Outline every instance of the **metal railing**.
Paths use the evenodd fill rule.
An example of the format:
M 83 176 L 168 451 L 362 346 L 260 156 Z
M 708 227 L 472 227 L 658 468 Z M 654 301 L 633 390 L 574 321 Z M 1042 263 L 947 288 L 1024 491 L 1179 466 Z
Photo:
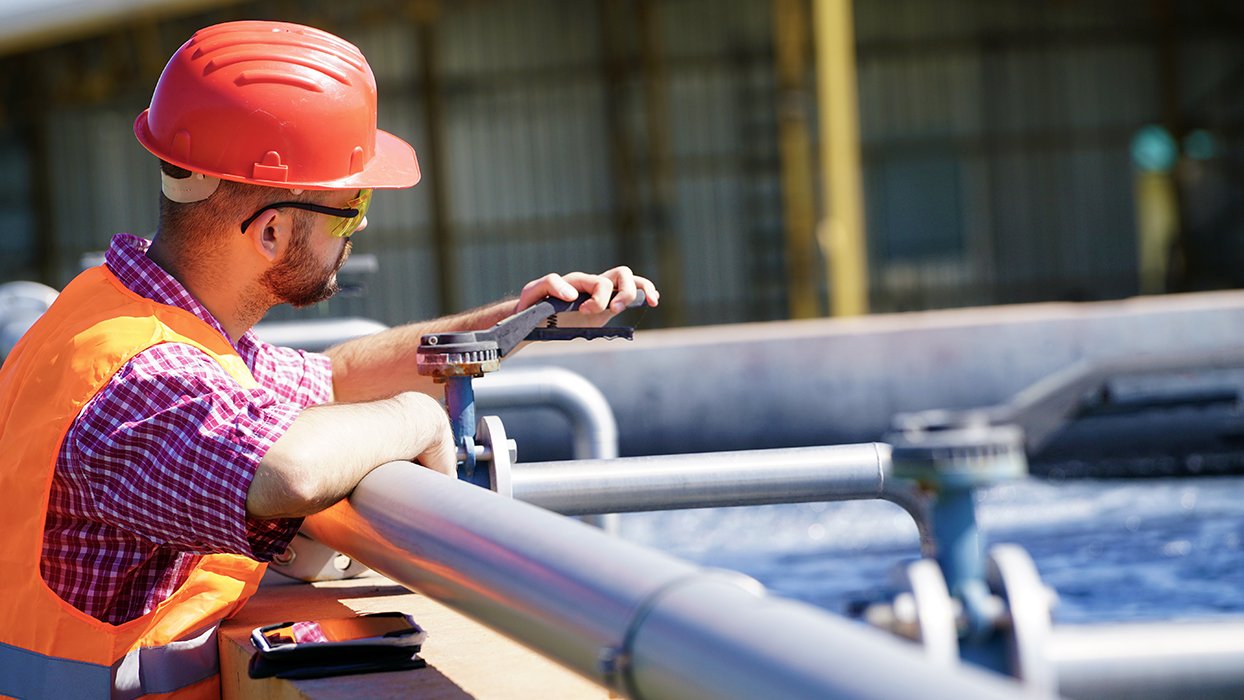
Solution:
M 596 529 L 400 461 L 382 466 L 363 479 L 349 499 L 307 520 L 306 529 L 317 539 L 405 585 L 461 611 L 596 682 L 632 698 L 878 698 L 1032 698 L 1011 681 L 967 667 L 942 667 L 924 656 L 917 647 L 807 605 L 768 596 L 757 583 L 737 573 L 708 571 L 661 553 L 605 535 Z
M 889 444 L 869 443 L 852 445 L 637 457 L 616 459 L 516 464 L 510 477 L 514 498 L 566 515 L 788 503 L 878 499 L 888 500 L 904 508 L 915 519 L 924 555 L 932 556 L 934 546 L 926 503 L 912 483 L 893 478 Z
M 624 512 L 801 502 L 883 498 L 900 504 L 912 514 L 920 528 L 925 556 L 935 556 L 936 543 L 929 538 L 935 514 L 930 502 L 909 481 L 894 477 L 890 444 L 869 444 L 514 465 L 510 480 L 514 498 L 567 515 L 606 510 Z M 1014 646 L 1026 667 L 1009 669 L 1023 678 L 1030 692 L 1043 687 L 1074 699 L 1172 699 L 1190 697 L 1228 700 L 1244 693 L 1244 619 L 1237 617 L 1217 620 L 1050 626 L 1048 596 L 1033 567 L 1030 578 L 1002 587 L 1011 607 L 995 641 Z M 926 655 L 945 665 L 958 665 L 958 652 L 939 653 L 937 638 L 923 640 Z M 947 634 L 957 637 L 956 614 L 946 607 Z M 1017 656 L 989 665 L 1001 670 L 1021 659 Z M 1032 616 L 1045 617 L 1044 625 L 1031 625 Z M 996 547 L 991 562 L 1000 556 Z M 947 594 L 944 603 L 954 605 Z
M 1072 698 L 1125 698 L 1129 700 L 1174 700 L 1188 698 L 1203 700 L 1228 700 L 1240 698 L 1244 692 L 1244 619 L 1236 618 L 1206 621 L 1144 622 L 1096 625 L 1060 625 L 1054 627 L 1046 647 L 1048 663 L 1053 667 L 1061 693 Z
M 603 393 L 583 376 L 569 370 L 552 367 L 517 368 L 504 373 L 492 373 L 474 381 L 474 389 L 477 406 L 480 411 L 511 408 L 546 408 L 556 410 L 570 422 L 573 438 L 573 458 L 577 460 L 612 459 L 618 457 L 618 429 L 613 410 Z M 597 511 L 578 518 L 611 534 L 617 534 L 620 524 L 616 512 Z
M 541 407 L 554 409 L 566 417 L 571 425 L 574 442 L 573 455 L 576 460 L 609 459 L 618 457 L 618 426 L 611 407 L 601 391 L 581 375 L 566 369 L 550 367 L 546 368 L 519 368 L 501 373 L 493 373 L 475 381 L 474 389 L 478 412 L 496 409 Z

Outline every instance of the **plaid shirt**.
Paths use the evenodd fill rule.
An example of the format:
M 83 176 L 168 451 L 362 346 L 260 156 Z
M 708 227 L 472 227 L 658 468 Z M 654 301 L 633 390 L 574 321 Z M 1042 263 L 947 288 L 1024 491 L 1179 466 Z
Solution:
M 51 589 L 81 611 L 115 625 L 146 614 L 177 589 L 203 554 L 236 553 L 264 561 L 285 550 L 301 523 L 300 519 L 257 520 L 246 516 L 246 494 L 263 454 L 282 436 L 303 408 L 331 400 L 331 364 L 326 356 L 270 346 L 248 332 L 234 346 L 261 386 L 244 390 L 209 356 L 188 345 L 169 343 L 152 346 L 129 361 L 81 411 L 60 448 L 48 507 L 41 573 Z M 146 257 L 147 240 L 124 234 L 113 237 L 105 263 L 128 289 L 146 298 L 189 311 L 224 335 L 223 327 L 174 278 Z

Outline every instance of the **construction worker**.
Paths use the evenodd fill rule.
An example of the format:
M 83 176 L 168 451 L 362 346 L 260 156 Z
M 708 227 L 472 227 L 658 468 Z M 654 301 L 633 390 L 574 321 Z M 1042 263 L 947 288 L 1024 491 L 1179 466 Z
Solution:
M 283 22 L 232 22 L 200 30 L 173 55 L 134 130 L 139 141 L 161 161 L 162 194 L 159 227 L 152 242 L 125 234 L 114 236 L 104 264 L 80 274 L 14 349 L 0 373 L 0 694 L 21 697 L 136 697 L 168 693 L 191 697 L 220 696 L 215 630 L 255 590 L 266 561 L 284 550 L 305 517 L 345 497 L 372 468 L 395 459 L 414 459 L 430 469 L 453 475 L 456 452 L 445 412 L 414 370 L 417 344 L 424 333 L 485 328 L 549 295 L 568 300 L 590 293 L 581 310 L 587 324 L 602 324 L 643 291 L 653 306 L 659 297 L 651 282 L 620 267 L 601 274 L 549 274 L 526 285 L 518 297 L 440 320 L 393 329 L 316 354 L 266 345 L 250 331 L 271 306 L 311 304 L 331 296 L 354 234 L 363 230 L 373 190 L 411 187 L 420 179 L 415 153 L 403 140 L 377 129 L 375 80 L 363 55 L 353 45 L 323 31 Z

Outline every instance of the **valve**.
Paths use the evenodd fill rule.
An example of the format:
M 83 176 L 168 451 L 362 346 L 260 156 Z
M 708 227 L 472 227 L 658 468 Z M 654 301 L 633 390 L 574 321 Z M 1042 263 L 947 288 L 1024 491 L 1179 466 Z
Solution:
M 1040 582 L 1034 565 L 1024 550 L 1014 545 L 999 545 L 986 552 L 979 537 L 974 498 L 975 489 L 1026 477 L 1027 469 L 1023 431 L 1013 425 L 992 423 L 987 415 L 968 413 L 955 420 L 936 415 L 937 420 L 904 418 L 886 440 L 892 444 L 893 476 L 911 481 L 928 499 L 936 552 L 935 560 L 921 559 L 900 572 L 902 591 L 889 603 L 870 606 L 864 616 L 873 624 L 922 643 L 928 655 L 940 663 L 951 663 L 958 658 L 1014 675 L 1033 688 L 1051 689 L 1051 671 L 1041 649 L 1049 633 L 1050 610 L 1055 599 Z
M 500 450 L 509 455 L 515 451 L 506 439 L 499 420 L 488 424 L 487 430 L 476 424 L 473 380 L 500 369 L 500 361 L 525 341 L 556 341 L 577 339 L 633 339 L 633 327 L 582 328 L 578 327 L 537 327 L 558 313 L 574 311 L 591 297 L 583 294 L 571 302 L 548 297 L 484 330 L 424 335 L 417 350 L 417 368 L 420 375 L 432 377 L 437 383 L 444 383 L 446 405 L 459 455 L 458 472 L 459 478 L 486 488 L 505 492 L 506 486 L 499 481 L 496 457 Z M 645 295 L 641 290 L 630 307 L 642 306 L 645 302 Z M 481 461 L 493 462 L 491 469 L 478 468 Z M 482 439 L 489 443 L 481 450 L 477 442 Z

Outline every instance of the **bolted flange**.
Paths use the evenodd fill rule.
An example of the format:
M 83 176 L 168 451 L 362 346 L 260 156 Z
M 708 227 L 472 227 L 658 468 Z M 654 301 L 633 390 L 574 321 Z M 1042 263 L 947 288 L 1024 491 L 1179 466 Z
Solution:
M 976 488 L 1025 477 L 1028 471 L 1022 429 L 1012 425 L 971 424 L 934 430 L 910 429 L 890 434 L 886 439 L 892 446 L 892 462 L 895 476 L 912 480 L 924 487 L 935 491 Z
M 500 368 L 500 351 L 496 340 L 480 339 L 475 332 L 425 334 L 417 350 L 417 369 L 420 375 L 443 379 L 451 377 L 479 377 Z

